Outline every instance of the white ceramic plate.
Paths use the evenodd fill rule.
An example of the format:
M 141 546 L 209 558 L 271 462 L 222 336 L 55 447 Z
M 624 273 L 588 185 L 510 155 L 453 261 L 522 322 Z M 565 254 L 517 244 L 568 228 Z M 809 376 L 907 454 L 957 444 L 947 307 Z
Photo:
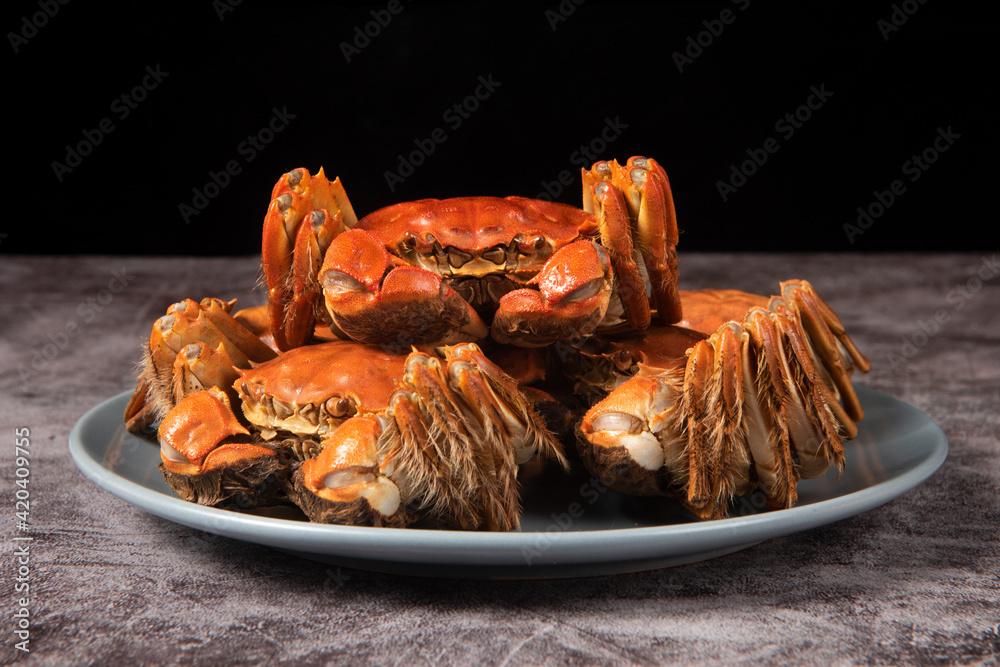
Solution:
M 70 451 L 79 469 L 98 486 L 156 516 L 208 532 L 278 548 L 316 560 L 363 569 L 418 575 L 479 578 L 588 576 L 644 570 L 698 561 L 737 551 L 765 540 L 828 524 L 880 506 L 922 483 L 942 465 L 949 449 L 943 431 L 922 411 L 877 391 L 858 387 L 866 413 L 858 438 L 847 444 L 847 466 L 845 472 L 799 483 L 800 505 L 788 510 L 765 512 L 760 498 L 748 497 L 738 501 L 732 518 L 694 523 L 674 502 L 664 499 L 632 498 L 603 490 L 581 472 L 568 476 L 554 470 L 526 485 L 521 532 L 497 533 L 335 526 L 221 510 L 189 503 L 176 498 L 160 476 L 158 447 L 123 431 L 122 413 L 129 394 L 124 393 L 104 401 L 81 417 L 69 435 Z

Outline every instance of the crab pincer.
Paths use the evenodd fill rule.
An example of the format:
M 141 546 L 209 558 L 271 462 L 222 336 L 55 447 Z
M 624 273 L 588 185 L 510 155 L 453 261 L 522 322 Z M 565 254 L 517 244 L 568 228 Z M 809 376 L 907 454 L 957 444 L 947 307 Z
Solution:
M 471 305 L 435 273 L 394 259 L 375 236 L 366 230 L 355 229 L 338 236 L 327 251 L 319 276 L 327 309 L 334 324 L 352 339 L 374 344 L 445 344 L 463 340 L 477 340 L 487 335 L 487 328 Z
M 284 498 L 286 468 L 275 449 L 257 442 L 232 412 L 228 396 L 222 391 L 214 387 L 187 395 L 163 418 L 158 431 L 160 446 L 161 469 L 167 482 L 182 499 L 205 505 L 246 508 L 278 502 Z
M 608 254 L 604 247 L 592 241 L 582 240 L 567 245 L 552 255 L 541 270 L 530 282 L 528 287 L 509 292 L 501 298 L 491 328 L 492 338 L 501 343 L 528 347 L 545 346 L 560 340 L 571 339 L 579 340 L 593 333 L 606 315 L 612 294 L 614 274 Z

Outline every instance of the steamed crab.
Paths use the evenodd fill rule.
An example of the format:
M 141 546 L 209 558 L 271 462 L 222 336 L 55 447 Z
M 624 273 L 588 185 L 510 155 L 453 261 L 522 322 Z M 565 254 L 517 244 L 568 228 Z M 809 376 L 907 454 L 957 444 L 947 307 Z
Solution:
M 273 338 L 282 351 L 307 343 L 316 322 L 327 323 L 346 337 L 365 343 L 443 343 L 483 339 L 489 332 L 496 341 L 523 346 L 541 346 L 565 339 L 579 339 L 620 324 L 637 330 L 649 326 L 653 308 L 662 323 L 680 320 L 676 259 L 677 227 L 668 177 L 656 160 L 633 156 L 625 165 L 605 160 L 583 172 L 583 208 L 518 197 L 465 197 L 441 200 L 429 199 L 391 205 L 358 220 L 339 180 L 329 181 L 322 170 L 312 176 L 304 167 L 285 173 L 274 187 L 264 223 L 262 253 Z
M 844 458 L 843 439 L 855 437 L 863 411 L 849 377 L 852 369 L 868 370 L 869 363 L 852 342 L 839 319 L 805 280 L 783 281 L 780 294 L 769 298 L 730 289 L 680 293 L 686 317 L 681 326 L 658 327 L 638 336 L 607 344 L 604 350 L 581 352 L 569 367 L 586 394 L 610 392 L 588 410 L 580 424 L 579 450 L 589 470 L 610 488 L 634 495 L 679 495 L 688 508 L 703 519 L 725 516 L 731 499 L 759 487 L 773 507 L 791 507 L 797 499 L 796 480 L 818 476 L 832 466 L 842 469 Z
M 419 518 L 465 529 L 511 530 L 519 524 L 518 466 L 538 456 L 566 463 L 561 450 L 513 379 L 486 358 L 473 342 L 401 355 L 352 342 L 338 341 L 297 348 L 272 360 L 241 371 L 233 383 L 241 408 L 238 417 L 232 410 L 226 393 L 216 388 L 197 391 L 181 400 L 165 417 L 159 429 L 162 463 L 169 482 L 182 497 L 214 505 L 248 489 L 269 490 L 279 485 L 312 520 L 353 524 L 403 526 Z M 274 492 L 260 494 L 273 499 Z
M 553 431 L 575 437 L 582 462 L 603 485 L 626 494 L 677 496 L 699 518 L 725 517 L 732 497 L 760 488 L 774 508 L 794 505 L 797 481 L 844 464 L 844 439 L 854 437 L 863 414 L 849 375 L 869 367 L 837 317 L 806 280 L 786 280 L 771 298 L 734 290 L 677 290 L 677 228 L 669 182 L 663 168 L 651 158 L 633 157 L 625 163 L 602 161 L 583 171 L 583 208 L 516 197 L 466 197 L 395 204 L 358 219 L 339 180 L 295 168 L 277 182 L 263 224 L 262 265 L 269 298 L 266 307 L 229 315 L 233 303 L 214 299 L 176 303 L 153 327 L 139 385 L 125 416 L 131 430 L 161 422 L 159 433 L 164 474 L 181 497 L 209 504 L 248 504 L 291 500 L 315 521 L 396 526 L 427 520 L 439 525 L 506 530 L 518 526 L 517 466 L 533 459 L 566 462 Z M 572 403 L 585 406 L 573 418 Z

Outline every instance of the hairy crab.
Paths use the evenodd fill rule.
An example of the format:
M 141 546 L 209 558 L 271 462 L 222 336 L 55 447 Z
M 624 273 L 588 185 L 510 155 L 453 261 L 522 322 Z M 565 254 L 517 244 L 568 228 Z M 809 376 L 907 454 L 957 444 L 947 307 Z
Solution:
M 583 210 L 562 204 L 516 197 L 465 197 L 441 200 L 427 199 L 388 206 L 357 220 L 339 179 L 330 182 L 321 170 L 313 176 L 304 167 L 285 173 L 274 187 L 263 227 L 262 262 L 268 289 L 272 334 L 280 350 L 306 344 L 316 321 L 328 323 L 351 339 L 366 343 L 442 343 L 483 339 L 489 332 L 496 341 L 523 346 L 541 346 L 565 339 L 582 339 L 599 329 L 623 324 L 636 330 L 649 326 L 652 307 L 666 324 L 681 317 L 677 288 L 677 228 L 667 172 L 653 159 L 633 156 L 625 165 L 605 160 L 583 172 Z
M 519 524 L 518 466 L 538 456 L 566 463 L 559 443 L 551 436 L 515 381 L 485 357 L 474 342 L 400 355 L 345 340 L 296 348 L 268 362 L 240 371 L 234 383 L 248 430 L 230 410 L 227 394 L 215 388 L 190 394 L 168 413 L 160 427 L 161 457 L 169 481 L 182 496 L 215 505 L 229 487 L 269 489 L 277 478 L 291 498 L 313 521 L 402 526 L 420 518 L 465 529 L 511 530 Z M 207 424 L 201 431 L 188 426 L 200 420 Z M 246 483 L 255 471 L 264 477 Z
M 265 306 L 230 314 L 235 302 L 213 299 L 179 301 L 152 326 L 138 386 L 125 414 L 128 429 L 142 433 L 158 423 L 163 474 L 181 498 L 207 504 L 242 507 L 292 501 L 313 521 L 390 526 L 424 523 L 470 529 L 511 530 L 519 523 L 518 470 L 529 461 L 553 460 L 567 466 L 558 437 L 574 438 L 583 464 L 606 487 L 625 494 L 676 497 L 698 518 L 725 517 L 733 497 L 759 488 L 775 509 L 795 504 L 797 481 L 843 465 L 845 439 L 854 437 L 863 414 L 850 374 L 869 367 L 834 312 L 805 280 L 788 280 L 770 297 L 733 290 L 679 291 L 677 280 L 677 223 L 667 174 L 652 158 L 632 157 L 624 164 L 604 160 L 583 171 L 583 208 L 517 197 L 470 197 L 397 203 L 358 219 L 339 180 L 299 168 L 284 174 L 274 187 L 264 223 L 261 261 L 269 299 Z
M 796 480 L 820 475 L 830 466 L 843 467 L 843 439 L 854 437 L 863 412 L 849 377 L 854 368 L 867 371 L 870 363 L 856 348 L 836 315 L 804 280 L 783 281 L 780 296 L 765 297 L 733 290 L 681 292 L 687 328 L 676 326 L 654 329 L 640 336 L 609 344 L 606 350 L 584 353 L 574 366 L 577 383 L 610 393 L 591 407 L 580 423 L 579 449 L 588 469 L 610 488 L 636 495 L 677 495 L 697 515 L 707 519 L 725 516 L 732 498 L 760 487 L 773 507 L 790 507 L 796 502 Z

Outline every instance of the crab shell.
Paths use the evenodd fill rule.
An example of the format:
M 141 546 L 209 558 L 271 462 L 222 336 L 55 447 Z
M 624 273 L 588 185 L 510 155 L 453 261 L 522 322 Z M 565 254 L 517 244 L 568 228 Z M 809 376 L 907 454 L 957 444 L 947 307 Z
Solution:
M 240 372 L 233 385 L 239 397 L 243 414 L 266 439 L 272 439 L 277 432 L 286 432 L 300 436 L 324 436 L 356 413 L 376 413 L 386 409 L 398 379 L 403 373 L 407 355 L 392 353 L 350 342 L 335 341 L 328 343 L 295 348 L 270 361 Z
M 797 501 L 796 480 L 819 475 L 832 465 L 840 468 L 844 460 L 843 439 L 854 437 L 863 414 L 849 376 L 852 369 L 868 370 L 868 361 L 859 353 L 837 317 L 806 281 L 794 280 L 781 283 L 781 295 L 768 298 L 736 291 L 682 292 L 687 325 L 703 327 L 715 325 L 722 318 L 735 316 L 740 319 L 724 320 L 705 339 L 694 342 L 682 357 L 666 360 L 660 373 L 649 368 L 621 384 L 588 411 L 580 425 L 580 451 L 587 466 L 609 488 L 638 495 L 679 495 L 688 507 L 702 519 L 725 516 L 731 498 L 759 487 L 773 507 L 790 507 Z M 675 327 L 662 335 L 681 346 L 691 339 Z

